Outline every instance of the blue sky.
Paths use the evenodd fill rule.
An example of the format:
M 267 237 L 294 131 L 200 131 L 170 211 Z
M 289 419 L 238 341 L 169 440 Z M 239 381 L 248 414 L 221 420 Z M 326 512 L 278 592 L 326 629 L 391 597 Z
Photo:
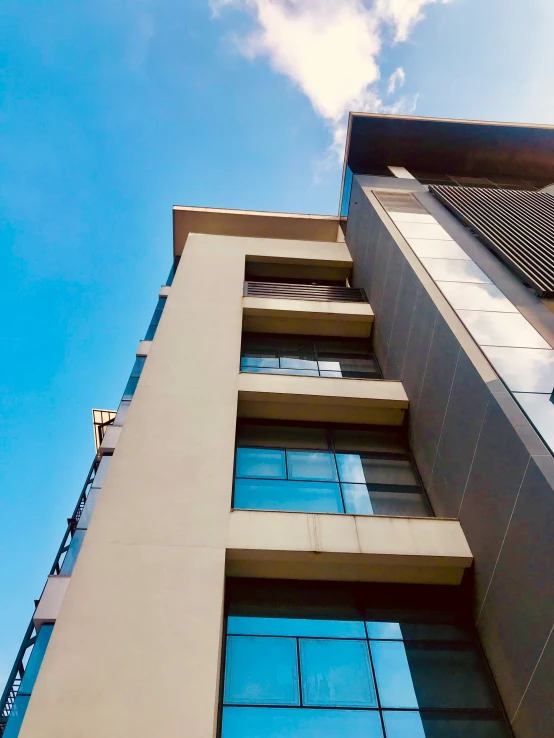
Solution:
M 335 214 L 340 186 L 340 151 L 347 109 L 413 112 L 420 115 L 554 123 L 553 50 L 554 4 L 549 0 L 316 0 L 119 0 L 24 0 L 4 0 L 0 11 L 0 235 L 4 358 L 0 365 L 0 560 L 3 574 L 0 607 L 0 683 L 7 674 L 93 456 L 91 407 L 116 408 L 132 364 L 137 343 L 142 336 L 171 263 L 171 208 L 173 204 Z

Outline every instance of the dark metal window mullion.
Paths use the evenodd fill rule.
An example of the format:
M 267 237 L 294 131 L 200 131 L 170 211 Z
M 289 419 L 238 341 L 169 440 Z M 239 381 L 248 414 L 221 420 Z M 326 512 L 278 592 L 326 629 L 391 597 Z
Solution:
M 377 708 L 378 710 L 382 728 L 383 736 L 387 735 L 384 721 L 383 710 L 381 703 L 375 668 L 371 650 L 371 643 L 369 638 L 369 634 L 367 630 L 366 618 L 364 614 L 363 622 L 364 626 L 364 631 L 366 635 L 366 642 L 368 650 L 370 665 L 374 683 L 377 702 Z
M 339 486 L 342 508 L 342 513 L 346 515 L 346 507 L 344 501 L 343 491 L 342 486 L 342 482 L 340 478 L 336 456 L 335 447 L 334 437 L 333 432 L 331 428 L 327 429 L 328 447 L 333 457 L 334 467 L 336 472 L 337 478 L 337 483 Z
M 296 643 L 297 666 L 298 672 L 299 701 L 299 708 L 303 707 L 303 688 L 301 667 L 300 646 L 300 637 L 295 637 Z

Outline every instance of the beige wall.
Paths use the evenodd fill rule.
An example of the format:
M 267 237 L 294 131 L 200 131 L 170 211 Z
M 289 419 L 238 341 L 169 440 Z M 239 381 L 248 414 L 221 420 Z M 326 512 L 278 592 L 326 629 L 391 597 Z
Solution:
M 244 265 L 246 256 L 316 259 L 320 264 L 351 259 L 344 244 L 190 235 L 163 315 L 124 426 L 38 678 L 20 738 L 153 738 L 213 738 L 216 728 L 226 552 L 229 534 L 235 426 L 237 410 Z

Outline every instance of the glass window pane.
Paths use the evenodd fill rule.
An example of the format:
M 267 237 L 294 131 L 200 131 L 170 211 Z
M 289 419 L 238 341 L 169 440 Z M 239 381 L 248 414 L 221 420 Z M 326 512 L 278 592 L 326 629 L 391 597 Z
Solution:
M 279 638 L 250 636 L 228 636 L 227 643 L 225 673 L 224 702 L 229 704 L 299 705 L 296 640 L 292 638 Z
M 27 664 L 24 675 L 19 688 L 19 694 L 31 694 L 49 642 L 53 629 L 53 624 L 44 624 L 40 629 L 38 635 Z
M 18 694 L 13 704 L 7 724 L 7 726 L 3 734 L 3 738 L 18 738 L 25 714 L 30 700 L 30 696 Z
M 421 718 L 425 731 L 424 738 L 512 738 L 512 734 L 505 721 L 501 716 L 493 714 L 489 715 L 477 714 L 473 715 L 449 713 L 440 713 L 421 712 Z M 386 728 L 388 732 L 388 725 L 385 718 Z M 392 738 L 397 738 L 396 734 L 392 734 Z
M 341 481 L 357 483 L 366 482 L 370 484 L 384 485 L 418 486 L 418 481 L 409 459 L 396 459 L 378 458 L 355 454 L 337 454 L 337 464 Z
M 318 512 L 343 513 L 343 508 L 339 485 L 335 483 L 267 480 L 235 479 L 234 507 L 240 509 L 289 511 L 294 512 Z
M 255 356 L 243 356 L 241 359 L 241 368 L 257 367 L 258 368 L 279 368 L 279 359 L 277 358 Z
M 429 517 L 433 515 L 426 496 L 420 487 L 414 487 L 396 488 L 383 486 L 381 489 L 377 488 L 369 488 L 369 495 L 373 510 L 373 514 L 385 516 L 422 517 Z
M 484 346 L 483 351 L 493 366 L 498 372 L 510 390 L 517 392 L 542 393 L 551 393 L 554 388 L 554 350 Z
M 400 623 L 396 622 L 365 621 L 369 639 L 399 640 L 403 639 Z
M 384 711 L 383 714 L 387 738 L 428 738 L 419 712 L 405 711 L 394 712 L 392 711 Z
M 369 431 L 344 430 L 336 429 L 332 431 L 335 447 L 337 451 L 351 452 L 356 452 L 360 453 L 365 451 L 377 453 L 381 452 L 394 453 L 405 453 L 407 450 L 407 444 L 401 431 L 393 428 L 381 428 Z
M 339 478 L 342 482 L 361 483 L 365 483 L 364 471 L 360 454 L 342 454 L 338 453 L 336 456 Z
M 422 258 L 421 261 L 433 279 L 440 281 L 467 282 L 480 283 L 490 283 L 491 281 L 477 265 L 472 261 L 452 259 L 444 259 Z
M 137 377 L 130 377 L 125 388 L 122 398 L 122 400 L 127 400 L 132 399 L 136 390 L 138 384 L 139 378 Z
M 296 369 L 311 370 L 317 372 L 317 362 L 312 360 L 284 357 L 280 357 L 280 367 L 284 369 Z
M 307 636 L 333 638 L 365 638 L 363 622 L 351 620 L 301 619 L 295 618 L 273 617 L 228 616 L 227 633 L 233 634 L 271 635 L 288 636 Z
M 328 371 L 320 370 L 319 374 L 323 377 L 327 377 L 342 378 L 343 376 L 342 372 L 340 371 Z
M 321 429 L 298 426 L 266 425 L 239 423 L 237 427 L 237 446 L 269 446 L 285 448 L 295 448 L 328 449 L 327 431 Z
M 66 576 L 71 575 L 80 551 L 86 531 L 85 530 L 77 529 L 72 537 L 70 545 L 61 567 L 60 574 Z
M 280 450 L 261 448 L 237 448 L 236 455 L 236 477 L 256 477 L 286 479 L 285 452 Z
M 454 309 L 477 310 L 501 312 L 506 313 L 518 313 L 517 309 L 494 284 L 483 284 L 452 282 L 437 282 L 438 286 Z
M 300 639 L 300 658 L 303 700 L 305 705 L 312 706 L 377 707 L 377 703 L 371 670 L 367 645 L 366 641 L 330 640 L 320 639 L 316 640 Z
M 337 479 L 337 474 L 333 454 L 328 453 L 305 451 L 288 451 L 287 456 L 289 479 L 309 480 L 333 481 Z
M 227 707 L 223 709 L 222 738 L 384 738 L 378 710 L 369 710 L 284 708 Z
M 549 345 L 535 329 L 522 315 L 518 314 L 487 312 L 472 310 L 459 310 L 458 314 L 465 326 L 480 345 L 505 346 L 510 347 L 537 348 L 550 349 Z
M 370 515 L 374 514 L 374 510 L 371 501 L 367 486 L 364 484 L 350 484 L 342 483 L 342 490 L 346 514 L 361 515 Z
M 421 708 L 471 708 L 475 709 L 494 708 L 496 705 L 492 694 L 488 677 L 480 656 L 472 647 L 463 644 L 443 643 L 410 642 L 405 644 L 406 653 L 418 703 Z
M 136 357 L 134 365 L 130 377 L 139 377 L 143 369 L 147 357 Z
M 92 487 L 89 492 L 86 502 L 79 518 L 77 525 L 77 529 L 87 529 L 90 523 L 91 517 L 97 502 L 100 491 L 100 488 Z
M 326 361 L 318 360 L 319 370 L 327 371 L 338 372 L 340 376 L 341 368 L 341 364 L 339 360 L 324 360 Z
M 389 641 L 371 641 L 371 649 L 380 699 L 382 707 L 411 708 L 417 708 L 418 704 L 404 643 Z

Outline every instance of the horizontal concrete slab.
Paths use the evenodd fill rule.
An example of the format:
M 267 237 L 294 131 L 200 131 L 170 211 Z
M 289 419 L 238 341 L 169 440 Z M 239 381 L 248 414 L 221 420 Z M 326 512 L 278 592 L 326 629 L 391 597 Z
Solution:
M 238 416 L 245 417 L 290 420 L 304 420 L 326 422 L 401 425 L 408 405 L 408 399 L 401 382 L 395 381 L 276 375 L 257 373 L 241 373 L 238 382 Z
M 34 614 L 33 619 L 34 625 L 37 630 L 45 623 L 52 623 L 56 621 L 71 578 L 68 576 L 55 575 L 57 576 L 49 576 L 41 597 Z
M 233 510 L 230 514 L 226 561 L 227 575 L 274 578 L 339 580 L 445 584 L 459 584 L 465 569 L 471 566 L 473 558 L 459 521 L 433 518 L 411 518 Z
M 277 333 L 293 333 L 307 335 L 320 335 L 354 337 L 369 337 L 375 314 L 368 303 L 325 302 L 251 297 L 243 297 L 243 329 L 247 331 Z

